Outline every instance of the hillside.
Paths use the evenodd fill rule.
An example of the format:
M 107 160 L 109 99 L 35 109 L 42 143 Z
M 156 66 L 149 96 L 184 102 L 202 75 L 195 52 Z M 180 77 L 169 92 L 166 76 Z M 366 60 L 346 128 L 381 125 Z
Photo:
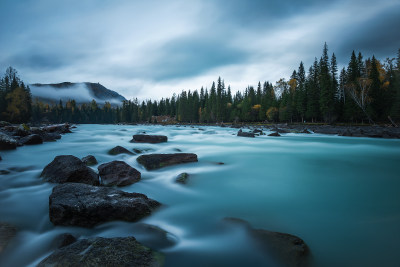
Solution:
M 126 98 L 116 92 L 105 87 L 99 83 L 92 83 L 88 82 L 80 83 L 62 82 L 64 83 L 48 84 L 44 84 L 36 83 L 30 85 L 33 100 L 37 99 L 40 101 L 48 103 L 56 103 L 60 101 L 58 100 L 67 101 L 73 99 L 79 104 L 91 102 L 93 99 L 101 105 L 105 102 L 109 102 L 114 105 L 118 105 L 122 103 Z

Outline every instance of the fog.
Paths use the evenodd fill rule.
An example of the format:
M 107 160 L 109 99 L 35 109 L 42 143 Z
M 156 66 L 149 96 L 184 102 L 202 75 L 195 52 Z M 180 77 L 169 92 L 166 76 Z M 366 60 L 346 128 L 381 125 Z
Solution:
M 78 83 L 67 87 L 59 88 L 49 85 L 35 86 L 37 85 L 30 85 L 31 92 L 33 97 L 33 99 L 38 98 L 50 99 L 58 102 L 60 99 L 64 102 L 74 99 L 78 103 L 85 103 L 90 102 L 94 99 L 98 104 L 104 104 L 105 100 L 113 104 L 121 104 L 121 101 L 117 99 L 104 99 L 96 98 L 92 93 L 86 84 L 82 83 Z

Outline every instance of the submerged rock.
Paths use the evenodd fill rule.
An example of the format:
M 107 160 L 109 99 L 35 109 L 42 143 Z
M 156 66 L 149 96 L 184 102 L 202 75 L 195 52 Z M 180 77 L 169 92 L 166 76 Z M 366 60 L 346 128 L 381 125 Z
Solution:
M 251 238 L 269 255 L 273 257 L 284 266 L 292 267 L 304 267 L 309 266 L 310 262 L 310 251 L 308 247 L 304 241 L 300 238 L 296 236 L 290 234 L 284 233 L 274 232 L 262 229 L 255 229 L 246 221 L 236 218 L 225 218 L 224 221 L 238 225 L 244 228 L 248 233 Z
M 100 266 L 147 266 L 151 267 L 162 266 L 164 261 L 163 255 L 144 246 L 133 237 L 123 237 L 111 238 L 96 237 L 92 238 L 79 240 L 70 245 L 58 249 L 39 263 L 37 267 L 42 267 L 51 266 L 55 267 L 80 266 L 91 266 L 95 267 Z
M 141 241 L 144 245 L 148 246 L 153 249 L 161 249 L 173 246 L 178 242 L 178 238 L 174 235 L 157 226 L 151 225 L 144 223 L 140 223 L 135 224 L 134 228 L 134 232 L 140 233 L 142 235 Z M 138 234 L 135 235 L 139 238 Z
M 134 154 L 125 148 L 121 146 L 117 146 L 108 151 L 108 154 L 112 155 L 125 154 L 133 155 Z
M 176 153 L 172 154 L 152 154 L 142 155 L 137 158 L 137 161 L 144 166 L 147 170 L 151 170 L 182 163 L 196 162 L 198 161 L 197 156 L 196 154 L 190 153 Z
M 268 135 L 269 136 L 273 136 L 277 137 L 282 136 L 277 132 L 275 132 Z
M 18 141 L 24 145 L 31 145 L 42 144 L 43 142 L 43 140 L 41 136 L 37 134 L 33 134 L 26 136 L 25 136 Z
M 7 223 L 0 223 L 0 255 L 5 248 L 8 244 L 15 236 L 17 231 L 15 227 Z
M 60 235 L 59 235 L 55 241 L 56 245 L 57 248 L 61 248 L 69 245 L 77 241 L 77 238 L 71 234 L 67 233 L 65 233 Z
M 111 162 L 105 163 L 98 166 L 99 175 L 101 178 L 101 184 L 107 186 L 124 186 L 132 184 L 141 180 L 141 173 L 126 163 L 122 161 L 113 161 Z
M 116 220 L 130 221 L 131 222 L 137 221 L 146 216 L 150 215 L 152 211 L 161 205 L 160 203 L 147 197 L 146 195 L 138 193 L 129 193 L 108 187 L 98 187 L 84 184 L 72 183 L 68 183 L 55 186 L 49 198 L 49 213 L 50 221 L 55 225 L 72 225 L 86 227 L 92 227 L 101 223 Z
M 189 174 L 187 173 L 182 173 L 178 175 L 175 180 L 176 182 L 182 184 L 186 184 L 189 177 Z
M 243 132 L 242 129 L 240 129 L 237 134 L 237 136 L 246 137 L 255 137 L 255 134 L 251 132 Z
M 82 158 L 82 162 L 86 164 L 88 166 L 92 166 L 98 164 L 98 162 L 96 158 L 92 155 L 88 155 L 88 156 Z
M 0 132 L 0 150 L 7 150 L 16 149 L 18 142 L 13 138 L 12 138 L 6 134 Z
M 168 139 L 167 136 L 159 135 L 148 135 L 140 134 L 138 135 L 133 135 L 133 139 L 129 142 L 136 143 L 156 143 L 167 142 Z
M 98 185 L 99 183 L 98 175 L 90 168 L 85 165 L 80 159 L 74 156 L 70 155 L 62 155 L 60 156 L 56 156 L 54 160 L 44 168 L 40 176 L 44 178 L 45 181 L 53 183 L 65 183 L 70 182 L 83 183 L 93 185 Z

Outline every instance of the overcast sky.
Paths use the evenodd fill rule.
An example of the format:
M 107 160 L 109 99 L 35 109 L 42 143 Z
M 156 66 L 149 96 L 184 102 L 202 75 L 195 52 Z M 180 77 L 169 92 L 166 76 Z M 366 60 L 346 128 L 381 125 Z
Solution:
M 220 76 L 236 91 L 265 80 L 275 83 L 279 78 L 288 78 L 302 60 L 308 69 L 315 57 L 320 57 L 324 41 L 328 44 L 330 54 L 334 51 L 340 64 L 347 64 L 352 50 L 361 51 L 366 58 L 374 54 L 379 59 L 395 56 L 400 46 L 400 0 L 329 0 L 285 0 L 268 1 L 256 0 L 170 0 L 166 1 L 68 0 L 0 0 L 0 69 L 3 73 L 9 65 L 17 69 L 22 79 L 27 83 L 98 82 L 130 99 L 136 97 L 140 99 L 168 97 L 185 89 L 198 89 L 202 86 L 210 88 L 212 82 Z

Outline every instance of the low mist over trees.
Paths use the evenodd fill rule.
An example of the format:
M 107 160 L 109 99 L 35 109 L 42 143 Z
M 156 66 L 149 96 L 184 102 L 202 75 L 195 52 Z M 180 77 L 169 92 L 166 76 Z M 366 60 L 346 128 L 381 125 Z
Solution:
M 108 102 L 100 105 L 93 100 L 90 104 L 77 105 L 72 99 L 65 103 L 61 102 L 51 105 L 34 100 L 32 106 L 30 91 L 17 76 L 17 72 L 10 67 L 1 80 L 0 101 L 1 120 L 17 122 L 35 121 L 89 123 L 118 123 L 155 122 L 157 116 L 163 116 L 171 121 L 195 123 L 240 122 L 317 122 L 332 123 L 336 122 L 357 123 L 389 123 L 388 115 L 395 121 L 400 121 L 400 49 L 397 59 L 386 59 L 383 63 L 374 57 L 366 59 L 360 53 L 353 52 L 346 67 L 339 71 L 335 54 L 329 55 L 328 47 L 325 43 L 320 59 L 315 58 L 314 62 L 307 70 L 302 61 L 288 80 L 283 78 L 273 84 L 267 81 L 258 83 L 257 87 L 249 86 L 243 91 L 232 92 L 221 77 L 208 88 L 192 91 L 183 90 L 180 94 L 157 101 L 148 100 L 140 102 L 136 99 L 123 102 L 122 106 L 113 108 Z

